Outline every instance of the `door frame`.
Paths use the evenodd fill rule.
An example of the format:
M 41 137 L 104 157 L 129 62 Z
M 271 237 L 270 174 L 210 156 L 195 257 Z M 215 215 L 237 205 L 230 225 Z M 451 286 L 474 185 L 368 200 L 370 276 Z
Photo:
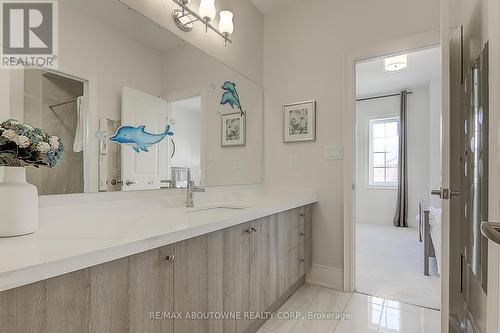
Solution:
M 66 78 L 83 83 L 83 97 L 85 100 L 83 111 L 84 120 L 83 133 L 83 155 L 84 188 L 83 193 L 89 193 L 98 192 L 98 158 L 97 154 L 98 150 L 98 146 L 97 139 L 90 134 L 95 132 L 100 128 L 96 125 L 97 113 L 97 81 L 96 77 L 64 66 L 59 66 L 58 68 L 42 67 L 34 67 L 34 68 Z
M 200 185 L 204 186 L 204 181 L 206 177 L 206 170 L 205 166 L 206 158 L 206 149 L 205 145 L 206 141 L 202 139 L 206 136 L 207 130 L 205 125 L 207 121 L 206 116 L 207 96 L 207 92 L 208 88 L 205 86 L 199 86 L 201 87 L 196 87 L 179 91 L 172 92 L 168 94 L 165 98 L 167 103 L 167 115 L 170 122 L 170 103 L 180 100 L 189 98 L 197 96 L 201 96 L 201 135 L 202 141 L 200 145 L 200 164 L 201 170 L 200 181 Z M 167 166 L 170 171 L 170 159 L 169 157 Z M 170 174 L 169 177 L 170 180 Z
M 355 151 L 355 134 L 356 118 L 355 114 L 356 108 L 356 63 L 363 60 L 380 57 L 402 52 L 428 48 L 433 47 L 440 44 L 441 39 L 441 35 L 439 31 L 432 31 L 430 32 L 408 36 L 401 39 L 392 40 L 367 49 L 357 51 L 347 54 L 345 61 L 345 65 L 346 71 L 345 76 L 344 109 L 342 121 L 343 125 L 344 159 L 343 163 L 344 173 L 343 193 L 344 205 L 344 291 L 349 292 L 353 292 L 355 288 L 355 241 L 356 237 L 355 228 L 355 203 L 355 168 L 356 164 Z M 443 243 L 443 248 L 447 246 L 447 243 Z M 445 75 L 442 82 L 446 81 Z

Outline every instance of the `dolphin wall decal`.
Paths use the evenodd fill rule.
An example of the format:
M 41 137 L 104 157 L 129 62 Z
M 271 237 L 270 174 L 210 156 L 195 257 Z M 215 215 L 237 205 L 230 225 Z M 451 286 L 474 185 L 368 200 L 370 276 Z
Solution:
M 109 140 L 120 144 L 126 144 L 131 145 L 135 152 L 139 153 L 140 151 L 149 152 L 148 147 L 160 143 L 165 137 L 174 135 L 174 133 L 170 132 L 170 125 L 167 125 L 165 131 L 160 134 L 152 134 L 145 131 L 145 126 L 134 127 L 130 126 L 123 126 L 118 129 L 114 136 L 113 135 Z
M 224 106 L 228 104 L 234 109 L 235 107 L 239 109 L 242 117 L 245 113 L 242 107 L 240 102 L 239 95 L 236 89 L 236 84 L 228 81 L 227 81 L 223 84 L 222 89 L 225 90 L 225 91 L 222 96 L 220 104 Z

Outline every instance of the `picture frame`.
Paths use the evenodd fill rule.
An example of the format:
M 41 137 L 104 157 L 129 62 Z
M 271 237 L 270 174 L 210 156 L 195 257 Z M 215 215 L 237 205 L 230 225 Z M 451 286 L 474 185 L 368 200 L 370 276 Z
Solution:
M 240 111 L 236 113 L 224 114 L 221 117 L 221 146 L 223 147 L 246 146 L 246 116 L 241 114 Z
M 283 105 L 282 109 L 283 115 L 283 142 L 286 143 L 293 142 L 312 141 L 316 141 L 316 101 L 314 100 L 309 101 Z

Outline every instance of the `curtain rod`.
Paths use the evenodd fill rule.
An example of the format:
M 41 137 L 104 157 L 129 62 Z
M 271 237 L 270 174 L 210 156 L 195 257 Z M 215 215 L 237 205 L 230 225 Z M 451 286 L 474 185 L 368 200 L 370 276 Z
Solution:
M 48 108 L 52 110 L 53 111 L 54 111 L 53 108 L 64 105 L 75 102 L 77 102 L 78 99 L 74 99 L 72 100 L 71 100 L 64 102 L 56 104 L 50 105 L 48 105 Z
M 356 102 L 369 100 L 385 98 L 390 97 L 400 96 L 402 94 L 400 93 L 393 93 L 395 94 L 382 95 L 378 96 L 368 97 L 364 98 L 356 99 Z M 407 91 L 407 94 L 411 94 L 414 92 L 410 91 Z

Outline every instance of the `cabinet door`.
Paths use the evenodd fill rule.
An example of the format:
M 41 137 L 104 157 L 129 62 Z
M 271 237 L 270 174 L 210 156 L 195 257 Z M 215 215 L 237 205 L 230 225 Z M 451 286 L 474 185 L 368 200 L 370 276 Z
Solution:
M 251 226 L 256 230 L 250 234 L 250 311 L 255 312 L 262 312 L 267 310 L 278 298 L 280 294 L 279 276 L 278 221 L 278 215 L 272 215 L 251 223 Z
M 129 312 L 128 306 L 129 302 L 128 287 L 128 257 L 96 266 L 90 268 L 91 282 L 91 290 L 90 327 L 90 333 L 97 333 L 104 332 L 111 333 L 120 333 L 128 331 L 128 318 Z
M 250 285 L 249 280 L 250 259 L 249 252 L 249 243 L 250 239 L 248 231 L 250 227 L 250 223 L 246 223 L 223 230 L 223 240 L 224 244 L 223 255 L 223 311 L 227 313 L 241 313 L 248 312 L 250 307 L 249 294 Z M 234 333 L 243 332 L 249 328 L 250 323 L 248 319 L 243 318 L 239 319 L 228 319 L 224 320 L 223 329 L 223 333 Z
M 184 315 L 190 313 L 206 313 L 208 309 L 207 298 L 207 262 L 208 258 L 207 247 L 207 236 L 205 235 L 177 243 L 175 247 L 174 280 L 174 309 L 175 313 L 180 313 Z M 188 318 L 174 320 L 174 332 L 179 333 L 187 332 L 194 333 L 198 332 L 203 333 L 208 331 L 208 321 Z
M 85 269 L 6 291 L 0 293 L 0 332 L 4 333 L 32 332 L 61 333 L 72 333 L 87 332 L 89 327 L 89 312 L 90 306 L 89 301 L 90 283 L 89 270 Z
M 173 320 L 167 318 L 153 319 L 156 314 L 162 315 L 162 313 L 173 313 L 173 276 L 174 268 L 172 263 L 166 260 L 167 256 L 172 257 L 174 246 L 170 245 L 162 248 L 152 250 L 129 257 L 129 289 L 130 333 L 156 332 L 169 333 L 173 332 Z

